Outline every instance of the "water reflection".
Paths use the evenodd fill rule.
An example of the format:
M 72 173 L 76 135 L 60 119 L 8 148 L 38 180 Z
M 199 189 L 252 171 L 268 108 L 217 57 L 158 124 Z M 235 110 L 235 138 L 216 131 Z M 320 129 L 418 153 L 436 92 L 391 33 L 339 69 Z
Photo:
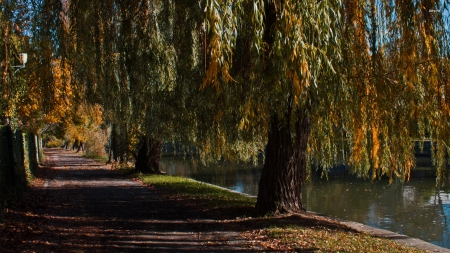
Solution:
M 450 185 L 446 185 L 437 191 L 435 185 L 436 180 L 432 178 L 416 179 L 412 178 L 410 182 L 403 184 L 395 181 L 391 186 L 387 180 L 383 180 L 372 182 L 359 179 L 349 176 L 344 177 L 340 176 L 326 180 L 315 177 L 304 185 L 303 198 L 306 209 L 335 217 L 355 221 L 371 226 L 385 229 L 418 238 L 446 248 L 450 248 L 450 226 L 449 222 L 450 210 Z M 254 166 L 247 164 L 237 164 L 224 162 L 206 167 L 194 160 L 186 160 L 164 157 L 161 162 L 161 169 L 173 175 L 185 176 L 201 181 L 217 185 L 241 192 L 253 195 L 257 194 L 262 165 Z
M 449 194 L 450 190 L 448 187 L 442 188 L 440 192 L 435 192 L 435 179 L 428 179 L 412 180 L 406 184 L 396 183 L 390 185 L 385 181 L 368 182 L 360 180 L 345 178 L 340 178 L 327 181 L 320 180 L 309 182 L 306 187 L 306 193 L 304 197 L 308 209 L 335 217 L 356 221 L 371 226 L 386 229 L 391 231 L 416 237 L 443 247 L 450 248 L 450 239 L 448 221 L 450 211 Z

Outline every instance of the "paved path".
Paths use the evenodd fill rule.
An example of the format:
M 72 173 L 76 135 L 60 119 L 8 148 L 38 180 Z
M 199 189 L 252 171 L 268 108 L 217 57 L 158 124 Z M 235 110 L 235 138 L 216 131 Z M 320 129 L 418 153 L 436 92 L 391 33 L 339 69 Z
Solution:
M 230 229 L 209 219 L 203 214 L 194 210 L 185 208 L 180 203 L 165 199 L 151 188 L 143 186 L 139 183 L 124 177 L 106 167 L 71 152 L 59 149 L 46 149 L 45 154 L 47 171 L 39 197 L 45 198 L 42 203 L 47 203 L 47 206 L 34 206 L 31 214 L 20 218 L 28 220 L 24 223 L 30 228 L 24 228 L 22 241 L 24 252 L 181 252 L 185 251 L 202 252 L 210 252 L 255 251 L 264 249 L 256 243 L 250 242 L 240 236 L 240 231 Z
M 47 180 L 48 184 L 46 189 L 54 194 L 66 194 L 73 198 L 79 197 L 79 204 L 70 210 L 75 212 L 74 217 L 81 217 L 91 222 L 101 240 L 94 244 L 99 248 L 111 250 L 121 250 L 134 251 L 138 250 L 173 251 L 245 251 L 262 250 L 260 246 L 252 244 L 239 236 L 240 232 L 227 230 L 206 217 L 201 213 L 191 209 L 176 205 L 181 203 L 169 201 L 150 189 L 143 186 L 136 182 L 124 178 L 88 159 L 79 156 L 71 152 L 56 150 L 47 150 L 48 165 L 60 172 Z M 386 230 L 370 227 L 353 221 L 337 220 L 342 224 L 358 231 L 393 240 L 403 244 L 432 252 L 450 252 L 450 250 L 413 238 Z M 59 204 L 59 210 L 64 210 L 64 205 L 71 205 L 63 202 Z

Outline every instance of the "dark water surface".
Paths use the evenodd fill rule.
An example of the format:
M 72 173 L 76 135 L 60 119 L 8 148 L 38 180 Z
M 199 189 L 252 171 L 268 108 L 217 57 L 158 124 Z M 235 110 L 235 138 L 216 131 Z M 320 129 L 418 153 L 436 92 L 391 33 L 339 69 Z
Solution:
M 327 180 L 316 177 L 307 182 L 303 191 L 303 199 L 306 209 L 330 216 L 362 223 L 371 226 L 388 230 L 420 239 L 450 249 L 450 182 L 437 191 L 435 178 L 411 178 L 410 182 L 405 183 L 395 182 L 391 186 L 387 180 L 371 182 L 356 178 L 352 176 L 338 176 Z M 170 157 L 164 157 L 161 162 L 161 169 L 173 175 L 185 176 L 201 181 L 221 186 L 236 191 L 253 195 L 257 195 L 259 178 L 261 174 L 262 165 L 254 166 L 248 164 L 222 163 L 210 165 L 206 167 L 195 161 L 187 161 Z

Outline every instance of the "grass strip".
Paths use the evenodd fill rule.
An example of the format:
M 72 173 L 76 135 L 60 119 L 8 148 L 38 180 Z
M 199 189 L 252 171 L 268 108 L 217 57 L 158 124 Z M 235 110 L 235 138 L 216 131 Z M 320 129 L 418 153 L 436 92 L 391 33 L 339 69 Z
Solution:
M 138 176 L 146 186 L 147 185 L 154 186 L 168 194 L 172 195 L 178 198 L 186 200 L 195 200 L 198 204 L 203 206 L 208 209 L 216 209 L 239 208 L 246 207 L 250 208 L 254 206 L 257 199 L 237 193 L 233 192 L 214 186 L 187 178 L 167 175 L 144 175 L 140 174 Z

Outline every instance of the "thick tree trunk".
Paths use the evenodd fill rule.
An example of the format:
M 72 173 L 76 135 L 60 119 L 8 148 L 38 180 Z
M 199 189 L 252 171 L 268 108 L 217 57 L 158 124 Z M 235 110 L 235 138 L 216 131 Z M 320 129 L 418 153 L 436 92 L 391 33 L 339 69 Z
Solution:
M 158 140 L 156 141 L 148 140 L 145 136 L 141 141 L 140 147 L 136 156 L 135 170 L 139 172 L 146 173 L 157 174 L 161 174 L 159 163 L 161 155 L 162 147 L 162 141 Z
M 306 176 L 307 154 L 307 147 L 311 126 L 311 121 L 309 117 L 310 108 L 297 109 L 293 108 L 287 108 L 286 113 L 280 117 L 275 114 L 272 116 L 268 136 L 268 141 L 264 165 L 259 185 L 259 189 L 256 206 L 256 210 L 259 215 L 289 213 L 291 213 L 303 211 L 302 200 L 302 190 L 303 182 Z M 280 8 L 275 1 L 265 0 L 265 21 L 264 41 L 268 45 L 267 58 L 265 69 L 265 73 L 273 73 L 278 70 L 270 59 L 274 38 L 273 28 L 281 13 Z M 290 124 L 292 119 L 297 119 L 294 125 Z
M 311 122 L 306 112 L 302 115 L 299 115 L 299 119 L 295 125 L 295 130 L 293 133 L 289 127 L 289 114 L 286 121 L 281 120 L 276 116 L 272 117 L 269 133 L 265 161 L 259 185 L 259 189 L 256 206 L 256 210 L 259 215 L 289 213 L 300 212 L 304 210 L 302 204 L 302 190 L 303 182 L 306 176 L 307 152 L 307 145 L 311 127 Z

